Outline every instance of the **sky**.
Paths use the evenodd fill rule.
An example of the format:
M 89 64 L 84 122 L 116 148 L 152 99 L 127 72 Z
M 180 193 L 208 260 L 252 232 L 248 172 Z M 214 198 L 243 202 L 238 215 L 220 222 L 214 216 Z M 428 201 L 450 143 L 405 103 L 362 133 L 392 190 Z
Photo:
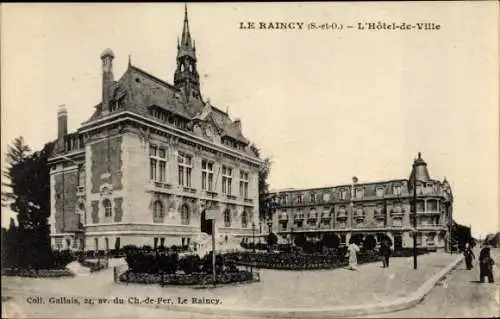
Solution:
M 500 230 L 499 203 L 498 20 L 498 3 L 491 2 L 324 3 L 250 3 L 188 4 L 191 34 L 196 42 L 202 95 L 214 105 L 229 112 L 232 118 L 241 118 L 243 133 L 261 148 L 263 155 L 272 159 L 270 183 L 272 189 L 314 187 L 350 183 L 352 176 L 357 176 L 360 182 L 408 178 L 414 157 L 421 151 L 432 178 L 441 180 L 446 176 L 454 192 L 454 218 L 460 223 L 472 226 L 472 233 L 477 236 Z M 172 84 L 175 67 L 176 41 L 182 30 L 184 4 L 4 4 L 1 13 L 1 130 L 2 162 L 8 144 L 20 134 L 32 148 L 38 149 L 57 136 L 57 106 L 63 104 L 67 105 L 69 130 L 73 131 L 90 116 L 101 97 L 100 52 L 109 47 L 115 52 L 114 68 L 115 80 L 126 70 L 129 54 L 133 64 Z M 242 30 L 240 22 L 269 22 L 334 23 L 355 26 L 341 30 Z M 357 30 L 358 23 L 378 22 L 399 23 L 432 22 L 441 25 L 438 31 Z M 8 214 L 2 212 L 2 224 L 8 221 Z

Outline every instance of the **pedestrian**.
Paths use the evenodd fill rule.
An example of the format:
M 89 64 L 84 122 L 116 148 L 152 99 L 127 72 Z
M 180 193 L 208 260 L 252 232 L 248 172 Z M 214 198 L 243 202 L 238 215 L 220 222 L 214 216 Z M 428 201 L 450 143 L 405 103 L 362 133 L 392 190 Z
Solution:
M 359 246 L 355 243 L 353 242 L 352 241 L 348 247 L 349 264 L 348 269 L 353 270 L 357 270 L 357 254 L 360 250 Z
M 379 250 L 379 252 L 382 257 L 383 264 L 383 268 L 389 267 L 389 261 L 391 250 L 390 252 L 390 247 L 388 242 L 384 240 L 383 242 L 382 240 Z
M 473 264 L 472 262 L 475 258 L 475 256 L 469 244 L 470 243 L 466 243 L 464 251 L 464 255 L 467 269 L 470 270 L 473 268 Z
M 493 283 L 494 282 L 493 273 L 493 269 L 494 261 L 491 257 L 490 252 L 490 247 L 488 246 L 484 246 L 480 252 L 479 258 L 480 270 L 480 282 L 483 283 L 484 281 L 484 277 L 487 277 L 489 283 Z

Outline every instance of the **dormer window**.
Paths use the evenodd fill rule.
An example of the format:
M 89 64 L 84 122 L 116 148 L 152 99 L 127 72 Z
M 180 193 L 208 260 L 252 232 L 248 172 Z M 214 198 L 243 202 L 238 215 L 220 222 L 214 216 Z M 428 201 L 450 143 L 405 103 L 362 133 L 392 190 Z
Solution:
M 302 194 L 297 194 L 297 195 L 296 199 L 298 204 L 302 204 Z
M 376 196 L 379 197 L 383 197 L 384 193 L 384 188 L 382 187 L 377 187 L 376 190 Z
M 355 190 L 355 197 L 358 199 L 364 198 L 363 197 L 364 190 L 361 188 L 359 188 Z
M 341 189 L 340 192 L 340 199 L 342 200 L 346 200 L 347 198 L 347 191 L 345 189 Z
M 399 185 L 394 185 L 393 188 L 393 195 L 398 196 L 402 195 L 401 194 L 401 186 Z

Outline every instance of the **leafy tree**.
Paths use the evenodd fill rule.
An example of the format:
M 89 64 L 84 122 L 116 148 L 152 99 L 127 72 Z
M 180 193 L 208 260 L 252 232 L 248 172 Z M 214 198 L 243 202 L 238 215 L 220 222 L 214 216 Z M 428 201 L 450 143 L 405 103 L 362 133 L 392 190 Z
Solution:
M 2 206 L 7 207 L 16 198 L 13 189 L 13 184 L 12 177 L 17 174 L 15 172 L 17 169 L 18 165 L 24 162 L 32 152 L 29 146 L 25 144 L 24 140 L 25 139 L 21 136 L 14 139 L 12 145 L 8 146 L 8 150 L 6 156 L 6 166 L 2 173 L 4 178 L 8 180 L 7 184 L 6 182 L 1 184 L 9 190 L 5 191 L 2 191 Z
M 15 263 L 20 267 L 46 268 L 52 265 L 52 254 L 50 244 L 50 230 L 47 221 L 50 214 L 50 183 L 49 168 L 47 161 L 53 150 L 53 143 L 46 144 L 42 150 L 30 154 L 30 148 L 25 144 L 23 137 L 18 137 L 14 141 L 7 154 L 7 165 L 4 171 L 4 175 L 10 182 L 3 185 L 10 187 L 10 191 L 3 193 L 3 204 L 8 204 L 13 212 L 17 213 L 18 226 L 16 238 L 9 236 L 8 246 L 19 255 Z
M 270 172 L 272 162 L 270 158 L 264 158 L 264 164 L 259 173 L 259 216 L 260 220 L 264 219 L 271 216 L 271 212 L 268 195 L 269 189 L 268 179 Z M 255 153 L 258 158 L 261 158 L 261 153 L 259 149 L 253 143 L 250 147 L 253 152 Z

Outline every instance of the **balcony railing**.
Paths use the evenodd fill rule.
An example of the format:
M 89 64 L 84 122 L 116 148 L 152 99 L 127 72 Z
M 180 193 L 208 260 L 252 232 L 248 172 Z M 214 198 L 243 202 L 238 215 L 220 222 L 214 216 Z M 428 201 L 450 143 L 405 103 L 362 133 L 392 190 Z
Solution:
M 163 182 L 157 181 L 155 181 L 154 184 L 155 187 L 167 189 L 171 188 L 171 184 Z
M 374 218 L 378 220 L 382 220 L 385 219 L 385 214 L 383 213 L 375 213 L 374 216 Z
M 249 198 L 244 198 L 244 202 L 247 203 L 253 203 L 253 199 Z
M 183 191 L 189 193 L 194 193 L 192 194 L 196 193 L 196 189 L 189 187 L 183 187 Z
M 339 213 L 337 216 L 338 221 L 339 220 L 342 220 L 347 219 L 348 215 L 347 217 L 347 214 L 343 213 Z
M 218 193 L 214 191 L 208 190 L 206 190 L 206 194 L 208 198 L 209 197 L 214 198 L 218 196 Z
M 77 195 L 84 195 L 85 191 L 85 186 L 77 186 Z
M 236 200 L 237 197 L 234 195 L 229 195 L 228 193 L 227 198 L 227 199 L 232 200 Z

